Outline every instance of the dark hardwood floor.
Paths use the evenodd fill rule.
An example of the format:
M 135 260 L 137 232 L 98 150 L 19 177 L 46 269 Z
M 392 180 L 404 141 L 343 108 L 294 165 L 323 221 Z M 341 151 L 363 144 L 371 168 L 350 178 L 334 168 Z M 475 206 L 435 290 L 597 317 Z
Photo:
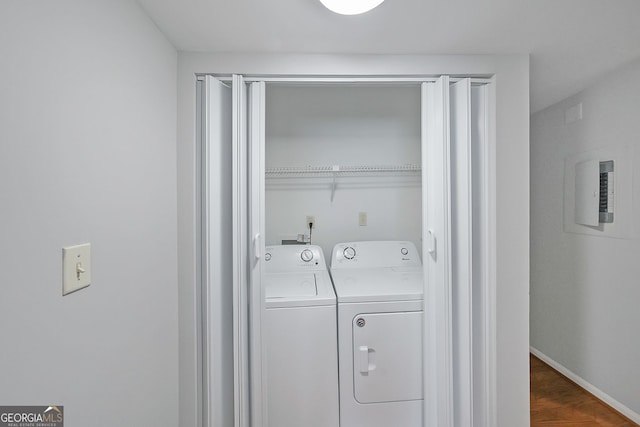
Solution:
M 634 423 L 562 375 L 536 357 L 531 354 L 530 359 L 530 375 L 531 427 L 638 427 L 638 424 Z

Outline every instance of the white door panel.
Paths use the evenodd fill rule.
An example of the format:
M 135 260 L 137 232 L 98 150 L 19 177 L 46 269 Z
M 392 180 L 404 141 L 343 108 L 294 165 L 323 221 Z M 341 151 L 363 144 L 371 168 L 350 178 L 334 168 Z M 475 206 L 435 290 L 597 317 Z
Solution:
M 451 359 L 451 252 L 450 209 L 451 205 L 450 192 L 450 157 L 449 80 L 448 76 L 442 76 L 434 83 L 422 83 L 422 149 L 423 251 L 425 314 L 424 318 L 423 339 L 424 367 L 423 380 L 425 398 L 423 406 L 425 427 L 447 427 L 452 426 L 453 409 Z
M 248 87 L 248 176 L 249 192 L 248 212 L 249 228 L 248 232 L 250 253 L 248 262 L 250 273 L 249 304 L 249 337 L 251 380 L 251 427 L 266 427 L 267 411 L 267 406 L 265 402 L 268 397 L 266 390 L 266 356 L 262 333 L 265 314 L 265 303 L 262 254 L 264 254 L 265 205 L 264 201 L 265 193 L 265 82 L 253 82 Z
M 203 339 L 202 372 L 202 422 L 204 426 L 233 427 L 233 380 L 232 291 L 231 255 L 228 249 L 232 244 L 231 227 L 231 144 L 232 135 L 231 108 L 231 88 L 212 76 L 207 76 L 200 84 L 198 93 L 200 110 L 198 128 L 203 131 L 199 139 L 202 177 L 200 192 L 201 217 L 199 230 L 201 253 L 200 283 L 201 281 L 202 336 L 208 338 Z
M 472 322 L 473 317 L 472 305 L 472 230 L 471 135 L 471 79 L 463 79 L 450 86 L 451 159 L 451 233 L 452 255 L 452 355 L 454 427 L 472 427 L 473 405 Z
M 352 324 L 353 338 L 353 353 L 354 391 L 356 400 L 362 404 L 416 400 L 423 399 L 422 384 L 422 312 L 398 312 L 393 313 L 361 314 L 355 317 Z
M 234 362 L 234 397 L 235 427 L 250 427 L 250 401 L 249 392 L 250 388 L 249 359 L 248 285 L 249 281 L 248 257 L 247 196 L 248 188 L 247 179 L 248 175 L 247 152 L 247 104 L 246 87 L 242 76 L 234 75 L 232 83 L 232 227 L 233 237 L 232 241 L 233 265 L 233 308 Z

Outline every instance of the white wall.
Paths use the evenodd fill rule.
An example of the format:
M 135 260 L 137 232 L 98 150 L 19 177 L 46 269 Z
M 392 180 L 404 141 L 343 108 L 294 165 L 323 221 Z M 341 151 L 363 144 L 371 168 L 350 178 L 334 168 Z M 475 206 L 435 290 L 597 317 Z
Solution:
M 266 106 L 266 167 L 294 167 L 343 165 L 360 166 L 420 164 L 421 129 L 420 124 L 420 85 L 395 87 L 391 86 L 308 86 L 275 84 L 267 85 Z M 283 238 L 307 232 L 306 215 L 314 215 L 316 222 L 312 235 L 312 243 L 322 246 L 328 264 L 333 246 L 338 242 L 364 240 L 410 240 L 421 250 L 421 174 L 415 173 L 404 177 L 391 175 L 338 177 L 332 201 L 331 196 L 332 178 L 281 178 L 266 179 L 266 244 L 280 244 Z M 367 226 L 359 226 L 359 212 L 367 212 Z
M 636 338 L 640 315 L 637 304 L 640 299 L 640 241 L 638 237 L 638 203 L 640 199 L 638 143 L 640 108 L 640 60 L 612 73 L 584 91 L 534 115 L 531 126 L 531 346 L 633 412 L 627 414 L 640 422 L 640 364 L 640 341 Z M 624 195 L 622 191 L 616 195 L 618 205 L 628 205 L 620 214 L 635 219 L 619 238 L 607 237 L 606 232 L 591 230 L 591 235 L 563 232 L 563 171 L 565 158 L 598 150 L 625 154 L 633 172 L 625 178 L 619 176 L 615 188 L 633 188 Z M 565 125 L 565 110 L 582 102 L 584 119 Z M 633 200 L 620 200 L 628 196 Z
M 4 405 L 64 405 L 67 426 L 178 426 L 178 356 L 175 147 L 177 53 L 135 2 L 123 0 L 12 1 L 0 2 L 0 343 L 0 402 Z M 64 297 L 61 293 L 61 247 L 86 242 L 92 243 L 93 283 L 88 288 Z
M 180 310 L 180 403 L 181 407 L 180 426 L 195 427 L 197 379 L 196 329 L 195 210 L 195 73 L 215 73 L 327 75 L 451 74 L 456 75 L 494 75 L 497 87 L 496 99 L 497 121 L 495 128 L 496 148 L 489 154 L 496 174 L 490 186 L 496 191 L 489 202 L 496 208 L 494 245 L 496 264 L 490 273 L 495 279 L 495 292 L 497 335 L 494 339 L 497 372 L 494 385 L 497 398 L 497 427 L 529 426 L 529 383 L 528 374 L 529 329 L 529 61 L 526 55 L 491 56 L 476 55 L 422 56 L 400 55 L 378 56 L 372 55 L 270 55 L 180 53 L 178 64 L 178 202 Z

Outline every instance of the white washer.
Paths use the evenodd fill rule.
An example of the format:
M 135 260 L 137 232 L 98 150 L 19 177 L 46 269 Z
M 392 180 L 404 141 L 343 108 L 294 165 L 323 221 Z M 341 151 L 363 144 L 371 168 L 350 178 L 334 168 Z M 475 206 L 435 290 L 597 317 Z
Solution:
M 266 350 L 267 415 L 269 427 L 339 427 L 339 418 L 337 332 L 336 297 L 321 248 L 317 246 L 286 245 L 282 246 L 267 246 L 265 253 L 265 285 L 266 309 L 263 333 Z
M 413 243 L 404 241 L 343 242 L 334 246 L 331 262 L 331 272 L 338 302 L 339 375 L 340 389 L 340 427 L 387 427 L 392 426 L 421 427 L 423 398 L 422 369 L 423 275 L 419 255 Z

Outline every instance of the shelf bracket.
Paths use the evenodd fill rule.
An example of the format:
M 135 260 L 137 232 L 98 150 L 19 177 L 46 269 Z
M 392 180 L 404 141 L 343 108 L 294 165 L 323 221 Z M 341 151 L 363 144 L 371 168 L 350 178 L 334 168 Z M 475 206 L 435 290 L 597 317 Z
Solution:
M 332 177 L 331 194 L 330 201 L 333 202 L 335 193 L 336 183 L 337 174 L 341 168 L 337 165 L 333 165 L 332 170 Z

